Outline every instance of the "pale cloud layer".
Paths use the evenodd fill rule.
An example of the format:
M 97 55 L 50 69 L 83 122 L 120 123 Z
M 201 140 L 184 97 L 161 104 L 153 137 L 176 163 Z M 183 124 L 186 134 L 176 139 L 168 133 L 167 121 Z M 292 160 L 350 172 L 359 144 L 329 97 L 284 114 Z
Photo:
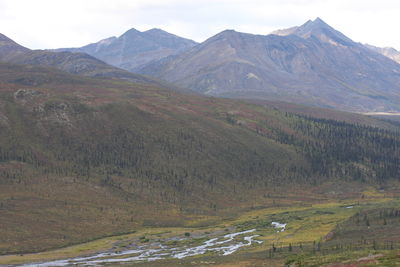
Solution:
M 160 28 L 183 37 L 190 38 L 200 42 L 225 29 L 233 29 L 244 32 L 260 34 L 267 34 L 274 30 L 303 24 L 306 20 L 320 17 L 332 26 L 357 42 L 368 43 L 379 46 L 390 46 L 400 49 L 400 36 L 397 31 L 400 24 L 400 1 L 395 0 L 239 0 L 82 0 L 0 0 L 0 32 L 29 48 L 35 49 L 42 48 L 75 47 L 80 46 L 112 36 L 119 36 L 132 27 L 142 31 L 152 28 Z

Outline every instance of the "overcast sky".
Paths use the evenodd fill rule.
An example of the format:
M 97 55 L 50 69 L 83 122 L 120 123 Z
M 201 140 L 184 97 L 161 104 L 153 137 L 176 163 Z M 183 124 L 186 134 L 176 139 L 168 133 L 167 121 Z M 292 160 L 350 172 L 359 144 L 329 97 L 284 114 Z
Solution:
M 0 0 L 0 32 L 30 49 L 69 47 L 79 47 L 112 36 L 119 36 L 132 27 L 141 31 L 153 28 L 160 28 L 180 36 L 193 39 L 200 42 L 225 29 L 233 29 L 237 31 L 260 34 L 267 34 L 274 30 L 302 24 L 310 19 L 320 18 L 355 41 L 380 46 L 392 46 L 400 51 L 400 0 L 394 0 L 213 0 Z

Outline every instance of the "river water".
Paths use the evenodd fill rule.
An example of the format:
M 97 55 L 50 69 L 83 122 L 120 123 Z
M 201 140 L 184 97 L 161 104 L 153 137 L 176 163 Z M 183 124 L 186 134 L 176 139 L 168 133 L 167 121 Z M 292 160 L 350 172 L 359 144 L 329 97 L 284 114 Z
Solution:
M 31 267 L 71 266 L 75 265 L 80 266 L 92 266 L 112 263 L 116 264 L 121 263 L 147 261 L 153 261 L 163 259 L 172 258 L 181 259 L 192 256 L 204 254 L 208 252 L 213 252 L 218 253 L 221 255 L 230 255 L 243 247 L 252 245 L 254 243 L 262 243 L 262 241 L 253 239 L 258 236 L 251 234 L 257 230 L 255 229 L 227 234 L 220 237 L 216 237 L 205 241 L 200 245 L 192 245 L 194 246 L 185 245 L 173 247 L 163 245 L 160 243 L 152 243 L 147 245 L 137 246 L 133 249 L 129 249 L 118 252 L 112 251 L 99 253 L 91 256 L 80 257 L 46 262 L 25 264 L 18 266 Z

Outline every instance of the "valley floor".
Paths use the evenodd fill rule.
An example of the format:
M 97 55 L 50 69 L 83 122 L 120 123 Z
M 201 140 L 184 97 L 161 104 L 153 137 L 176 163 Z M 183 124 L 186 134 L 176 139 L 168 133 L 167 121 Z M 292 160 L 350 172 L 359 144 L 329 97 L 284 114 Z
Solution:
M 166 227 L 141 227 L 129 234 L 108 237 L 89 242 L 60 249 L 37 253 L 0 256 L 0 265 L 45 266 L 66 266 L 74 264 L 87 265 L 118 265 L 122 263 L 137 266 L 281 266 L 288 264 L 295 266 L 399 266 L 400 258 L 400 200 L 392 194 L 372 190 L 365 191 L 361 198 L 327 201 L 323 203 L 294 203 L 290 206 L 254 208 L 234 218 L 221 218 L 208 226 Z

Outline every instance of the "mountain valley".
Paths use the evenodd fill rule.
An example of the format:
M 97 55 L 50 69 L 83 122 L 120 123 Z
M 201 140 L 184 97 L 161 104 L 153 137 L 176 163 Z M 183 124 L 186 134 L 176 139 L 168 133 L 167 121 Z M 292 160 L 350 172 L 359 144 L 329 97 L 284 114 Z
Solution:
M 157 29 L 142 32 L 132 29 L 121 36 L 107 39 L 81 48 L 52 50 L 31 50 L 19 45 L 4 35 L 0 36 L 0 265 L 5 266 L 163 266 L 359 266 L 364 263 L 379 266 L 396 266 L 400 253 L 399 201 L 400 193 L 400 125 L 397 119 L 390 120 L 360 114 L 369 112 L 394 114 L 400 110 L 400 65 L 384 55 L 353 41 L 318 18 L 297 27 L 277 31 L 269 35 L 255 35 L 226 30 L 199 44 Z

